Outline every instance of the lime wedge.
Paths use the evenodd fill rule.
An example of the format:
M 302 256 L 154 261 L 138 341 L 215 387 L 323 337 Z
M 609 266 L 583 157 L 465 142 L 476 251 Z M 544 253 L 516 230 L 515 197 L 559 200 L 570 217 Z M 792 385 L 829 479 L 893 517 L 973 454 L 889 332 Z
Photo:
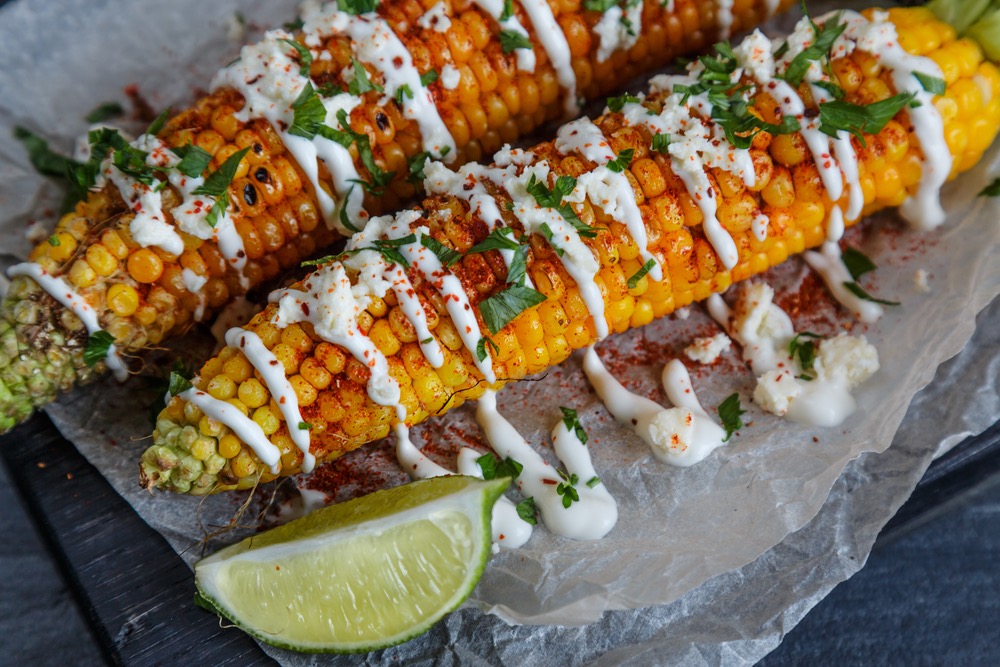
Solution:
M 400 643 L 421 634 L 467 598 L 479 580 L 491 551 L 490 509 L 509 483 L 507 478 L 486 482 L 472 477 L 452 476 L 418 481 L 326 508 L 221 550 L 196 564 L 197 603 L 222 615 L 253 636 L 269 644 L 305 652 L 366 652 Z

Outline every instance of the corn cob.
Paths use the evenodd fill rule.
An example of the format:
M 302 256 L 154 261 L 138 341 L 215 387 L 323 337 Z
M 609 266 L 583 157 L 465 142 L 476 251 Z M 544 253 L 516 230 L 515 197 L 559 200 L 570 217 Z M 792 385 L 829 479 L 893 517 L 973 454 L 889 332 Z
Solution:
M 360 63 L 351 39 L 344 32 L 313 41 L 301 31 L 284 47 L 297 66 L 305 68 L 318 91 L 349 88 L 361 103 L 349 110 L 349 157 L 358 175 L 369 186 L 352 210 L 353 224 L 326 206 L 337 194 L 330 181 L 348 181 L 350 173 L 331 173 L 324 162 L 306 167 L 288 150 L 281 123 L 241 115 L 246 99 L 226 84 L 174 119 L 157 135 L 169 149 L 192 145 L 209 153 L 213 172 L 242 149 L 248 149 L 222 198 L 229 203 L 238 238 L 229 238 L 229 250 L 210 234 L 182 234 L 183 246 L 172 249 L 151 246 L 130 232 L 135 216 L 117 188 L 106 186 L 60 220 L 54 235 L 34 249 L 30 259 L 49 275 L 66 281 L 45 291 L 29 276 L 16 276 L 0 310 L 0 433 L 10 429 L 60 392 L 98 376 L 105 364 L 84 354 L 98 328 L 112 337 L 115 352 L 133 353 L 184 331 L 195 319 L 204 320 L 238 295 L 277 276 L 332 241 L 367 214 L 393 210 L 416 193 L 409 176 L 412 160 L 426 150 L 421 121 L 426 112 L 409 118 L 402 107 L 417 86 L 395 89 L 396 102 L 380 92 L 388 77 L 368 62 Z M 541 0 L 512 4 L 514 16 L 500 27 L 490 13 L 506 2 L 446 2 L 444 15 L 426 23 L 433 0 L 396 0 L 377 6 L 377 13 L 399 38 L 427 86 L 455 150 L 447 155 L 431 147 L 431 153 L 459 162 L 478 159 L 577 105 L 577 98 L 596 99 L 633 75 L 662 65 L 679 54 L 706 46 L 715 37 L 723 5 L 703 0 L 678 0 L 668 8 L 658 0 L 649 0 L 641 6 L 641 28 L 633 38 L 603 46 L 597 31 L 603 12 L 583 8 L 580 2 L 551 3 L 552 24 L 537 32 L 530 19 L 549 10 Z M 727 30 L 746 29 L 791 0 L 738 0 L 725 10 Z M 98 318 L 87 326 L 50 295 L 54 288 L 90 305 Z M 505 45 L 502 30 L 512 22 L 527 36 L 534 49 Z M 563 66 L 542 45 L 561 29 L 566 41 Z M 174 185 L 162 191 L 166 223 L 175 224 L 170 209 L 180 203 L 180 193 Z M 519 67 L 517 59 L 530 50 L 537 62 L 533 72 Z M 573 72 L 571 90 L 563 90 L 567 71 Z M 442 76 L 427 85 L 423 77 L 432 71 Z
M 556 364 L 599 338 L 601 323 L 612 333 L 642 325 L 780 263 L 790 255 L 824 243 L 833 207 L 848 207 L 849 192 L 832 201 L 801 132 L 758 132 L 749 149 L 755 178 L 753 187 L 720 167 L 708 172 L 720 224 L 735 242 L 739 259 L 729 268 L 706 234 L 705 216 L 664 154 L 651 149 L 657 142 L 647 126 L 625 122 L 628 109 L 606 113 L 594 122 L 616 155 L 634 151 L 625 172 L 641 216 L 649 251 L 663 269 L 658 279 L 645 272 L 642 249 L 625 225 L 585 199 L 575 210 L 581 222 L 597 232 L 585 242 L 601 265 L 593 280 L 600 295 L 603 318 L 595 316 L 580 283 L 569 274 L 557 249 L 540 234 L 527 235 L 513 209 L 521 206 L 506 185 L 482 178 L 515 235 L 526 239 L 526 273 L 544 298 L 489 335 L 482 304 L 508 287 L 508 266 L 497 251 L 468 252 L 490 234 L 480 207 L 475 213 L 462 195 L 438 194 L 426 198 L 419 209 L 396 217 L 404 232 L 426 226 L 437 245 L 462 254 L 450 271 L 460 280 L 484 337 L 476 350 L 464 340 L 439 289 L 411 267 L 407 274 L 424 307 L 433 339 L 440 343 L 443 363 L 432 367 L 420 338 L 392 290 L 346 316 L 386 359 L 388 375 L 401 387 L 398 401 L 411 425 L 499 386 Z M 296 429 L 309 429 L 309 455 L 325 461 L 386 435 L 402 411 L 390 401 L 373 401 L 370 383 L 377 370 L 345 347 L 330 343 L 317 323 L 287 323 L 287 302 L 272 304 L 247 325 L 282 368 L 301 415 L 301 424 L 289 424 L 267 381 L 236 342 L 204 365 L 190 393 L 172 399 L 159 416 L 152 445 L 141 458 L 142 485 L 198 494 L 243 487 L 303 470 L 304 455 L 294 439 Z M 951 161 L 950 177 L 974 165 L 996 135 L 1000 114 L 1000 70 L 983 59 L 980 49 L 923 8 L 891 9 L 888 16 L 907 52 L 928 57 L 940 67 L 946 89 L 933 98 Z M 902 110 L 875 133 L 861 133 L 853 140 L 864 214 L 904 203 L 931 170 L 907 112 Z M 829 63 L 849 102 L 866 105 L 888 101 L 896 92 L 890 70 L 871 54 L 858 49 Z M 211 418 L 190 399 L 198 390 L 236 409 L 274 447 L 274 460 L 267 464 L 222 421 Z M 581 177 L 596 167 L 583 153 L 547 141 L 526 154 L 506 154 L 504 163 L 548 163 L 555 175 Z M 764 91 L 753 99 L 753 113 L 775 129 L 783 122 L 778 101 Z M 647 96 L 641 115 L 663 111 L 667 90 Z M 761 212 L 769 218 L 765 240 L 751 231 Z M 495 382 L 476 363 L 488 353 Z M 490 170 L 466 168 L 460 174 L 488 174 Z M 298 287 L 307 292 L 315 275 Z M 808 99 L 809 87 L 803 83 L 798 90 Z

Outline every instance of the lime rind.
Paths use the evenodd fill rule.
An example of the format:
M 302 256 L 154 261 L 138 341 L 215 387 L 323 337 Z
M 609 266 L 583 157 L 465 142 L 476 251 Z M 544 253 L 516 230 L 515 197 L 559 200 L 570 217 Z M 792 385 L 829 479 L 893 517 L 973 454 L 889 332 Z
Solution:
M 276 647 L 309 653 L 363 653 L 399 644 L 422 634 L 465 601 L 482 575 L 491 552 L 491 509 L 509 483 L 509 479 L 493 480 L 489 482 L 467 477 L 454 476 L 425 480 L 383 491 L 352 501 L 322 509 L 308 516 L 226 548 L 196 564 L 196 603 L 220 615 L 259 640 Z M 294 553 L 307 553 L 358 535 L 379 534 L 396 526 L 405 526 L 456 511 L 473 520 L 470 534 L 474 541 L 463 578 L 455 586 L 450 596 L 416 621 L 391 634 L 357 641 L 333 640 L 314 642 L 299 640 L 291 641 L 283 634 L 266 632 L 224 601 L 225 597 L 214 584 L 219 569 L 234 558 L 238 561 L 269 562 L 274 558 Z M 478 507 L 478 512 L 469 511 L 472 506 Z

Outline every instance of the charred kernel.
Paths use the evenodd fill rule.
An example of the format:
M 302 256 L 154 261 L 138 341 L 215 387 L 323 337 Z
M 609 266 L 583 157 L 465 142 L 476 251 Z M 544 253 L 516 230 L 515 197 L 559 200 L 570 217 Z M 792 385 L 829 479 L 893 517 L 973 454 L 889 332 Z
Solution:
M 263 183 L 270 183 L 270 175 L 266 167 L 260 167 L 255 171 L 254 176 L 258 182 Z
M 380 130 L 385 131 L 389 128 L 390 122 L 386 114 L 382 112 L 378 112 L 375 116 L 375 120 L 377 125 Z
M 257 202 L 257 192 L 255 188 L 248 182 L 243 189 L 243 196 L 244 200 L 248 206 L 255 206 Z

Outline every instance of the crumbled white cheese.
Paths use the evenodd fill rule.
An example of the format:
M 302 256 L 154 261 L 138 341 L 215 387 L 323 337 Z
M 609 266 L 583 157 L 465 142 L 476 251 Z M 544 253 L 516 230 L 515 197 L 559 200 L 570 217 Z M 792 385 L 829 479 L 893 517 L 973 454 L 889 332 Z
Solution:
M 615 5 L 607 9 L 592 30 L 599 36 L 600 42 L 597 54 L 597 62 L 604 62 L 617 50 L 630 49 L 637 41 L 642 28 L 641 24 L 643 4 L 640 0 L 632 3 L 623 11 L 621 5 Z
M 690 409 L 682 407 L 675 407 L 668 409 L 662 410 L 649 422 L 649 433 L 652 447 L 664 455 L 676 455 L 686 451 L 694 440 L 695 434 L 695 415 Z
M 788 412 L 791 402 L 802 393 L 803 384 L 794 377 L 787 368 L 783 370 L 770 370 L 758 378 L 753 397 L 754 402 L 763 409 L 776 415 L 783 416 Z
M 680 320 L 685 320 L 689 319 L 690 315 L 690 307 L 686 306 L 674 311 L 675 317 Z
M 199 275 L 190 269 L 184 268 L 181 273 L 182 281 L 186 289 L 192 293 L 199 293 L 207 282 L 207 278 Z
M 759 84 L 764 85 L 774 77 L 775 69 L 775 63 L 772 50 L 772 42 L 759 30 L 755 30 L 751 34 L 745 37 L 738 46 L 734 47 L 733 51 L 738 65 Z
M 929 279 L 930 275 L 926 269 L 918 269 L 914 274 L 914 285 L 917 291 L 924 293 L 930 293 L 931 289 L 929 283 Z
M 877 349 L 863 337 L 855 337 L 842 333 L 838 336 L 820 341 L 818 354 L 814 362 L 814 366 L 818 381 L 844 380 L 850 388 L 855 388 L 867 380 L 880 369 Z
M 689 359 L 705 364 L 712 364 L 724 353 L 730 349 L 732 341 L 724 332 L 720 332 L 715 335 L 710 337 L 697 337 L 692 344 L 685 348 L 684 353 Z
M 442 67 L 440 75 L 440 80 L 443 87 L 447 90 L 453 90 L 458 87 L 461 79 L 460 71 L 454 66 L 449 63 Z
M 417 25 L 425 29 L 434 29 L 435 31 L 443 33 L 448 31 L 451 26 L 451 21 L 448 15 L 448 7 L 444 1 L 437 3 L 423 14 L 417 21 Z

